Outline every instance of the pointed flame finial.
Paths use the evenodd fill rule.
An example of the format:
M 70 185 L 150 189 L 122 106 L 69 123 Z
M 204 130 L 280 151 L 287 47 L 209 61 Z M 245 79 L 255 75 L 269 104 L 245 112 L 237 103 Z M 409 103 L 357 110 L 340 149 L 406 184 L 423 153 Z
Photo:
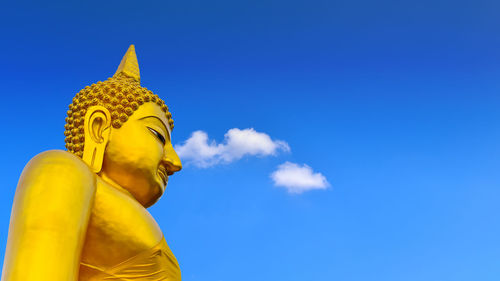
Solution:
M 132 78 L 138 82 L 140 82 L 140 74 L 138 62 L 135 50 L 135 47 L 132 43 L 128 49 L 126 53 L 122 59 L 120 64 L 116 72 L 113 76 L 114 77 L 121 73 L 122 73 Z

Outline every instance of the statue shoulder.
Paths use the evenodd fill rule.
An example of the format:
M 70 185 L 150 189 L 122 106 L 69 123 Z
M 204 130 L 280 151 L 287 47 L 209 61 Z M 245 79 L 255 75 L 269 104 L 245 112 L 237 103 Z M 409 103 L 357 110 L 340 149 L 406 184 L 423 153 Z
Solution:
M 32 158 L 25 167 L 22 173 L 19 183 L 18 188 L 23 186 L 30 185 L 28 186 L 43 184 L 47 188 L 54 187 L 67 188 L 74 188 L 81 187 L 93 192 L 95 188 L 96 176 L 84 162 L 78 157 L 68 152 L 60 150 L 50 150 L 41 153 Z
M 18 184 L 14 198 L 6 252 L 4 262 L 2 280 L 49 280 L 77 280 L 76 274 L 79 267 L 79 261 L 94 198 L 96 187 L 96 177 L 83 161 L 68 152 L 54 150 L 41 153 L 30 160 L 24 169 Z

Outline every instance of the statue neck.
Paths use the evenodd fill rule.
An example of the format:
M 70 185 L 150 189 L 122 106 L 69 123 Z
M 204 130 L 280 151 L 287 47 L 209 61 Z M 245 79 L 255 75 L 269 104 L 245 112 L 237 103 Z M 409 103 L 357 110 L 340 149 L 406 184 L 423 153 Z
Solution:
M 124 194 L 137 201 L 137 199 L 127 190 L 122 187 L 113 180 L 110 178 L 105 174 L 101 172 L 102 173 L 97 174 L 97 178 L 101 180 L 102 180 L 103 183 L 108 185 L 123 193 Z

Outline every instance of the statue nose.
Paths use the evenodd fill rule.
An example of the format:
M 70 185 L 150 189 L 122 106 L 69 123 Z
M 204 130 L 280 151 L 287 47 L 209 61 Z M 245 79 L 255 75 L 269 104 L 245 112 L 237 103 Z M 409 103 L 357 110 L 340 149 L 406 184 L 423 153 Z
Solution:
M 165 146 L 164 155 L 164 156 L 162 160 L 162 164 L 166 167 L 167 173 L 168 175 L 172 175 L 172 174 L 181 170 L 182 169 L 182 165 L 181 161 L 179 157 L 173 148 L 171 143 L 169 143 Z

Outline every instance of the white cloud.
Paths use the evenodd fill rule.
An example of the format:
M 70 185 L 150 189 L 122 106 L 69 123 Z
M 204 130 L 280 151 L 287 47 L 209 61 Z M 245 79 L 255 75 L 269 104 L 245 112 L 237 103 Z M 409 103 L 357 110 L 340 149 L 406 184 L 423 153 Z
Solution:
M 270 136 L 264 133 L 258 132 L 251 128 L 241 130 L 236 127 L 227 131 L 224 137 L 224 141 L 218 144 L 213 140 L 209 140 L 207 133 L 203 131 L 196 131 L 192 133 L 191 137 L 181 144 L 175 145 L 175 149 L 182 160 L 200 167 L 205 168 L 221 163 L 228 163 L 238 160 L 247 155 L 254 156 L 264 156 L 275 155 L 280 151 L 289 152 L 290 148 L 286 142 L 278 140 L 272 140 Z
M 307 191 L 315 189 L 325 189 L 329 187 L 329 184 L 325 177 L 320 173 L 314 173 L 311 167 L 305 165 L 301 166 L 297 164 L 289 162 L 286 162 L 278 166 L 278 169 L 271 174 L 271 178 L 272 178 L 276 186 L 280 186 L 286 188 L 289 193 L 296 193 L 298 194 Z

